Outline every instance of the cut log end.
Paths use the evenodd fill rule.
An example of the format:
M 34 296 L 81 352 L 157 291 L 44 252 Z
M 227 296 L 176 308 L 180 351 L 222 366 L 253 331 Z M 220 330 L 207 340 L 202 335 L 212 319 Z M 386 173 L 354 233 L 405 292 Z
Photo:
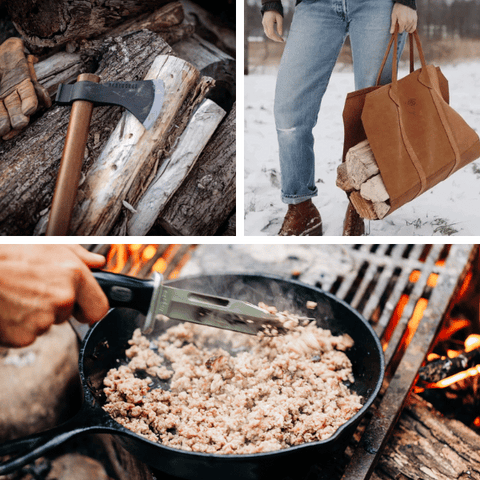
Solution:
M 389 196 L 381 176 L 368 140 L 365 140 L 349 149 L 346 155 L 345 162 L 340 165 L 337 169 L 337 176 L 336 185 L 349 194 L 350 201 L 358 213 L 362 218 L 372 220 L 383 219 L 390 212 Z

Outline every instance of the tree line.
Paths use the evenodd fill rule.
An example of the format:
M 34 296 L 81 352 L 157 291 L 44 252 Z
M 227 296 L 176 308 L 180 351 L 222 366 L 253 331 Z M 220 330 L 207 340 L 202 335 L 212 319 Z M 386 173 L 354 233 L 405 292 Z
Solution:
M 432 39 L 465 38 L 480 38 L 480 0 L 417 0 L 417 8 L 419 16 L 419 33 L 425 37 Z M 263 36 L 263 30 L 261 22 L 260 5 L 260 0 L 245 0 L 245 19 L 248 36 Z M 293 0 L 282 1 L 285 7 L 285 23 L 287 32 L 293 16 Z

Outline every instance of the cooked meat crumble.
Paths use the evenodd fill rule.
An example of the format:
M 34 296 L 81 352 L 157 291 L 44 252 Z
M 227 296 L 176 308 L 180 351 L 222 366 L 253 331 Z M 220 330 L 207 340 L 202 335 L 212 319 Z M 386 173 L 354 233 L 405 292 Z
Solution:
M 304 443 L 328 438 L 362 407 L 361 398 L 346 387 L 343 382 L 353 382 L 351 364 L 344 351 L 353 346 L 353 340 L 347 335 L 333 336 L 330 331 L 319 328 L 312 322 L 302 326 L 300 317 L 280 311 L 277 315 L 291 331 L 287 335 L 261 338 L 185 323 L 170 328 L 152 344 L 159 350 L 152 350 L 150 341 L 136 329 L 126 354 L 130 360 L 128 364 L 109 371 L 104 381 L 107 402 L 104 408 L 115 420 L 141 436 L 172 447 L 190 451 L 224 454 L 246 454 L 273 451 Z M 153 377 L 171 381 L 169 391 L 151 387 Z M 146 372 L 148 377 L 141 379 L 135 376 L 136 371 Z M 232 355 L 224 348 L 212 346 L 215 341 L 228 348 Z M 274 313 L 274 308 L 263 306 Z

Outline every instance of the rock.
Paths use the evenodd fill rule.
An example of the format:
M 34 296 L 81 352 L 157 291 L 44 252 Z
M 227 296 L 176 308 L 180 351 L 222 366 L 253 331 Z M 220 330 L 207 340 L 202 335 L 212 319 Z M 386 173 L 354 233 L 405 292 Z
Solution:
M 0 442 L 17 438 L 48 429 L 69 417 L 78 409 L 80 398 L 78 371 L 78 352 L 77 337 L 69 324 L 53 325 L 47 333 L 40 337 L 30 346 L 17 349 L 3 349 L 0 353 L 0 429 Z
M 108 480 L 109 478 L 102 464 L 96 460 L 87 456 L 76 453 L 69 453 L 55 459 L 52 463 L 52 468 L 45 480 Z

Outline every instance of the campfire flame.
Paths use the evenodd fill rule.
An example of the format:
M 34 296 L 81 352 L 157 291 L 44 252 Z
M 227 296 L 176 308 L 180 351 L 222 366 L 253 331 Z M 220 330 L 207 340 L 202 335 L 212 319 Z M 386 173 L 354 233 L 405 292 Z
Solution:
M 165 279 L 172 279 L 177 278 L 182 268 L 189 259 L 191 255 L 191 250 L 196 246 L 175 244 L 168 245 L 148 244 L 112 244 L 107 255 L 106 270 L 117 273 L 143 278 L 148 278 L 155 271 L 164 275 Z

